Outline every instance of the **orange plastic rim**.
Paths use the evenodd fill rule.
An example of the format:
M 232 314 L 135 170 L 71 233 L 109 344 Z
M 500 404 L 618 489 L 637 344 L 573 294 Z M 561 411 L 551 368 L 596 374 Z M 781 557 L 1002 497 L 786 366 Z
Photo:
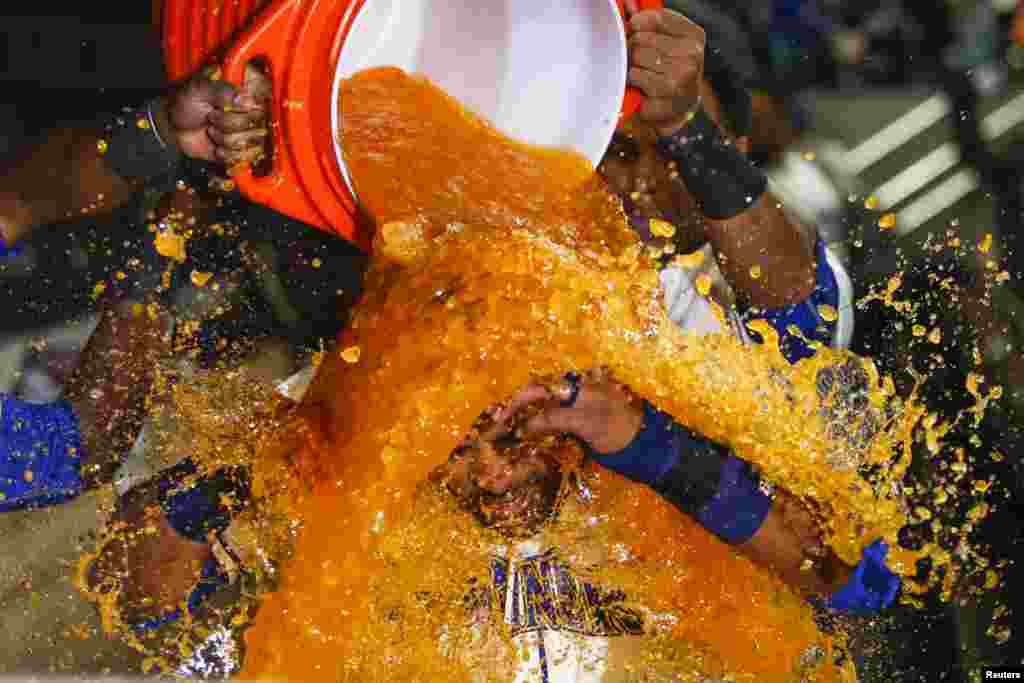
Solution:
M 257 57 L 267 61 L 274 85 L 272 112 L 275 155 L 271 174 L 257 178 L 248 168 L 235 177 L 239 189 L 251 199 L 322 230 L 338 235 L 368 250 L 371 235 L 342 176 L 334 154 L 331 123 L 331 84 L 346 35 L 364 0 L 250 0 L 167 0 L 163 14 L 163 42 L 168 74 L 173 81 L 183 79 L 208 62 L 233 40 L 223 62 L 223 78 L 238 85 L 243 82 L 245 65 Z M 626 119 L 642 107 L 643 95 L 634 88 L 626 88 L 620 119 Z M 640 9 L 662 8 L 662 0 L 639 0 Z M 623 11 L 623 0 L 616 0 Z

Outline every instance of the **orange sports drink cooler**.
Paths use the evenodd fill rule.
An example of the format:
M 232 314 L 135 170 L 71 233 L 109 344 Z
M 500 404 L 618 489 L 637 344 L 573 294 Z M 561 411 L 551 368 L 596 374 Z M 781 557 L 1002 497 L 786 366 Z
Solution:
M 274 152 L 270 173 L 259 177 L 247 168 L 235 177 L 239 189 L 253 200 L 368 249 L 371 236 L 358 217 L 356 202 L 344 168 L 337 132 L 339 82 L 362 68 L 392 65 L 423 74 L 504 131 L 531 143 L 572 147 L 597 164 L 620 117 L 632 114 L 643 100 L 638 91 L 625 87 L 626 64 L 625 36 L 621 19 L 622 0 L 528 0 L 518 3 L 442 0 L 239 0 L 166 0 L 162 20 L 163 44 L 169 76 L 175 81 L 186 77 L 229 46 L 223 62 L 223 77 L 241 85 L 246 64 L 257 58 L 267 63 L 273 83 L 272 116 Z M 641 0 L 642 8 L 661 7 L 661 0 Z

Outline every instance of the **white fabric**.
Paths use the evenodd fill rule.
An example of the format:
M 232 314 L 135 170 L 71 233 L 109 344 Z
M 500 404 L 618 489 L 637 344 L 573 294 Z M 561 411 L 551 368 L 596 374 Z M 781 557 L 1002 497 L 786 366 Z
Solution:
M 313 365 L 308 365 L 299 371 L 278 384 L 277 389 L 278 393 L 290 400 L 297 402 L 301 401 L 309 387 L 315 377 L 317 368 Z
M 545 681 L 543 673 L 546 668 L 548 683 L 600 683 L 607 669 L 608 638 L 567 633 L 551 629 L 528 631 L 513 638 L 521 663 L 515 677 L 515 683 L 529 683 Z M 507 558 L 509 562 L 508 577 L 509 583 L 503 612 L 505 624 L 514 625 L 514 614 L 525 612 L 526 590 L 517 584 L 522 573 L 515 571 L 517 563 L 530 559 L 542 553 L 542 547 L 535 541 L 526 541 L 518 544 L 511 552 L 501 547 L 498 554 Z
M 515 677 L 515 683 L 530 683 L 543 680 L 543 670 L 547 671 L 547 680 L 551 683 L 599 683 L 603 678 L 607 668 L 608 639 L 603 637 L 585 637 L 575 634 L 565 634 L 561 631 L 545 629 L 541 631 L 525 633 L 514 640 L 516 646 L 523 663 Z M 544 654 L 543 666 L 540 658 L 542 650 Z
M 723 327 L 709 300 L 698 292 L 694 283 L 697 276 L 702 273 L 707 274 L 713 279 L 722 278 L 707 250 L 703 267 L 688 270 L 678 266 L 671 266 L 661 270 L 660 279 L 664 294 L 664 302 L 669 318 L 687 332 L 699 336 L 724 332 Z M 848 348 L 852 338 L 854 325 L 853 290 L 851 279 L 836 254 L 826 248 L 826 258 L 834 273 L 839 288 L 838 317 L 832 343 L 834 348 Z M 733 334 L 740 336 L 746 342 L 750 343 L 745 329 L 734 312 L 728 311 L 727 318 L 731 324 Z
M 838 303 L 838 317 L 832 344 L 834 348 L 845 349 L 849 348 L 853 336 L 855 316 L 854 314 L 853 287 L 851 278 L 841 262 L 841 257 L 830 248 L 826 248 L 825 252 L 827 260 L 832 269 L 837 282 L 839 292 Z

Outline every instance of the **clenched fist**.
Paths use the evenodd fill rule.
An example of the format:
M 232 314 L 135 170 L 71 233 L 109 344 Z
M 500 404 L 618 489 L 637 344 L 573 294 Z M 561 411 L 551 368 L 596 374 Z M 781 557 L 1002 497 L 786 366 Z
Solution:
M 247 67 L 244 87 L 240 91 L 228 83 L 218 79 L 209 71 L 193 80 L 168 99 L 166 115 L 175 142 L 186 156 L 212 162 L 221 162 L 230 165 L 255 159 L 263 149 L 264 140 L 268 134 L 267 110 L 271 93 L 269 80 L 253 67 Z
M 681 14 L 667 9 L 637 10 L 636 0 L 628 0 L 626 4 L 629 15 L 627 26 L 630 67 L 628 73 L 628 82 L 642 91 L 647 98 L 638 114 L 642 120 L 653 125 L 661 135 L 667 135 L 679 129 L 699 103 L 704 64 L 705 34 L 702 28 Z

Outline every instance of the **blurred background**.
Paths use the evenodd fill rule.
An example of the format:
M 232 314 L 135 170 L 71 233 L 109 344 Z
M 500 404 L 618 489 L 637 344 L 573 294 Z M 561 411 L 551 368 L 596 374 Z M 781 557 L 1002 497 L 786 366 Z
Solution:
M 1019 427 L 1024 406 L 1024 285 L 1024 252 L 1017 252 L 1024 200 L 1024 3 L 1016 0 L 776 0 L 670 0 L 667 4 L 696 17 L 713 12 L 717 26 L 712 33 L 744 57 L 743 67 L 755 93 L 755 148 L 787 205 L 819 228 L 849 265 L 859 299 L 901 273 L 900 297 L 916 302 L 912 319 L 877 302 L 859 306 L 854 350 L 874 358 L 886 372 L 913 366 L 928 374 L 922 393 L 935 408 L 955 412 L 971 398 L 964 391 L 965 374 L 975 368 L 975 347 L 991 383 L 1005 385 L 1004 399 L 991 406 L 980 429 L 949 437 L 1006 455 L 990 469 L 1008 494 L 979 535 L 997 557 L 1013 559 L 1020 551 L 1022 471 Z M 143 101 L 165 85 L 155 5 L 109 3 L 78 4 L 76 15 L 60 14 L 64 5 L 43 1 L 0 9 L 0 154 L 6 155 L 60 123 L 89 118 L 94 112 Z M 959 680 L 975 674 L 980 663 L 1019 663 L 1024 649 L 1016 633 L 991 624 L 997 601 L 1020 605 L 1020 569 L 1012 569 L 1001 592 L 981 600 L 949 604 L 932 598 L 923 610 L 906 609 L 866 629 L 865 680 Z M 70 594 L 55 577 L 36 576 L 36 587 L 52 581 L 53 606 L 23 600 L 15 611 L 8 598 L 34 566 L 8 558 L 0 563 L 0 610 L 28 619 L 24 628 L 8 630 L 0 671 L 49 670 L 67 648 L 61 636 L 39 636 L 36 612 L 57 619 Z M 76 310 L 65 320 L 0 335 L 0 392 L 32 382 L 33 341 L 41 336 L 74 338 L 89 321 Z M 97 671 L 118 667 L 80 645 L 65 669 Z M 915 321 L 943 331 L 940 345 L 916 344 L 910 329 Z M 87 532 L 88 523 L 59 522 L 69 539 Z M 950 277 L 958 284 L 959 297 L 944 294 L 938 283 Z M 81 608 L 65 623 L 96 621 Z

